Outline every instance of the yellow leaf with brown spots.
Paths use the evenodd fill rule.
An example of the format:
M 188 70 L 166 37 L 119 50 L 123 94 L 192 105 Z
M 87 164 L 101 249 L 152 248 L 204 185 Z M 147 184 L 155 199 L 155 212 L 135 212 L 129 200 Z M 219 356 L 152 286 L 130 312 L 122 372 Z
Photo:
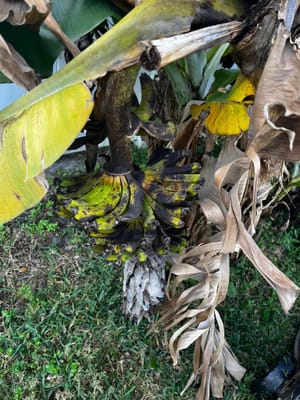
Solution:
M 68 147 L 83 127 L 91 112 L 93 105 L 89 89 L 83 84 L 76 84 L 41 100 L 24 111 L 21 115 L 16 115 L 0 121 L 0 223 L 4 223 L 18 215 L 28 208 L 34 206 L 45 194 L 47 190 L 47 183 L 42 172 L 58 158 Z

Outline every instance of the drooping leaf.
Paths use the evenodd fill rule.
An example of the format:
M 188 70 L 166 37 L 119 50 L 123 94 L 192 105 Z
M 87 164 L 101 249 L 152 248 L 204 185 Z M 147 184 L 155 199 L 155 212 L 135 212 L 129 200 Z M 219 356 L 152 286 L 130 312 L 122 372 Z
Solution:
M 209 110 L 209 115 L 205 118 L 204 123 L 210 133 L 221 135 L 237 135 L 247 130 L 249 126 L 250 120 L 246 103 L 252 102 L 252 98 L 255 92 L 253 84 L 244 76 L 240 75 L 231 89 L 231 90 L 225 93 L 219 92 L 215 92 L 208 96 L 207 102 L 201 105 L 191 105 L 191 113 L 194 118 L 198 118 L 199 114 L 205 110 Z
M 77 84 L 54 94 L 27 108 L 16 118 L 9 118 L 0 123 L 0 223 L 4 223 L 15 217 L 26 209 L 34 205 L 44 196 L 47 189 L 46 181 L 39 174 L 58 158 L 61 154 L 70 144 L 75 136 L 85 123 L 92 109 L 91 95 L 87 87 L 83 84 Z
M 39 77 L 35 74 L 34 70 L 30 67 L 19 53 L 15 51 L 13 47 L 3 39 L 2 35 L 0 35 L 0 69 L 9 79 L 27 90 L 29 90 L 36 86 L 40 81 Z
M 163 4 L 158 0 L 149 0 L 141 3 L 125 16 L 122 20 L 69 63 L 55 74 L 11 105 L 0 112 L 0 121 L 22 111 L 36 102 L 61 90 L 74 84 L 104 76 L 109 71 L 122 69 L 137 62 L 144 50 L 143 40 L 172 35 L 189 30 L 192 21 L 196 12 L 197 4 L 194 0 L 176 1 L 167 0 Z M 159 9 L 159 18 L 157 18 L 158 14 Z
M 264 70 L 257 90 L 257 94 L 253 108 L 250 130 L 250 135 L 251 141 L 250 148 L 258 154 L 287 161 L 300 161 L 300 117 L 299 108 L 300 104 L 298 92 L 300 81 L 299 70 L 300 62 L 291 44 L 287 41 L 288 35 L 281 25 L 278 30 L 274 44 Z
M 218 159 L 208 157 L 201 174 L 205 181 L 203 186 L 199 192 L 199 203 L 208 223 L 213 225 L 214 229 L 212 235 L 201 238 L 201 244 L 192 248 L 184 254 L 173 257 L 168 283 L 168 302 L 162 309 L 161 321 L 167 331 L 176 328 L 169 341 L 170 352 L 174 362 L 179 362 L 179 351 L 194 343 L 193 372 L 184 390 L 191 386 L 194 382 L 199 381 L 200 386 L 195 399 L 209 400 L 211 394 L 218 398 L 222 397 L 224 383 L 231 376 L 238 380 L 242 378 L 245 371 L 238 363 L 228 347 L 224 335 L 224 327 L 216 308 L 225 298 L 229 281 L 229 253 L 242 250 L 268 283 L 276 290 L 283 310 L 287 313 L 294 303 L 300 291 L 296 285 L 267 259 L 252 238 L 244 221 L 249 221 L 246 211 L 242 209 L 249 181 L 251 160 L 246 154 L 237 147 L 233 137 L 226 141 Z M 186 288 L 182 283 L 191 279 L 195 284 Z

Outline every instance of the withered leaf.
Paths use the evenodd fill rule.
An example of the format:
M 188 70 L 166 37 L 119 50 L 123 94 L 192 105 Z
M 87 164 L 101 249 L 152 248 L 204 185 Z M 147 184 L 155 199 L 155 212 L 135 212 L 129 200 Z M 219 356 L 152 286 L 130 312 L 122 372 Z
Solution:
M 51 3 L 47 0 L 21 0 L 17 1 L 11 0 L 2 0 L 1 4 L 0 15 L 0 22 L 6 21 L 14 25 L 30 25 L 34 29 L 38 30 L 40 26 L 49 14 L 51 7 Z
M 250 126 L 250 136 L 252 140 L 250 144 L 250 148 L 260 155 L 271 157 L 287 161 L 300 161 L 300 98 L 299 94 L 300 80 L 299 67 L 300 69 L 300 61 L 288 40 L 289 35 L 282 24 L 278 29 L 276 38 L 269 57 L 264 69 L 258 88 L 252 114 Z
M 40 83 L 40 78 L 36 75 L 34 71 L 27 63 L 19 53 L 8 43 L 4 39 L 0 34 L 0 70 L 13 82 L 28 90 L 33 88 Z

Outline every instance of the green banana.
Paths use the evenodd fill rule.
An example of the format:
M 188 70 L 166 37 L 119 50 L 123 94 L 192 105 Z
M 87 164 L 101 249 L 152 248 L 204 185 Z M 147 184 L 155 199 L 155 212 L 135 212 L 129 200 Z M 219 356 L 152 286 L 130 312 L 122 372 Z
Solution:
M 96 245 L 98 248 L 103 247 L 103 249 L 107 249 L 111 253 L 117 253 L 118 256 L 122 253 L 126 252 L 131 254 L 134 253 L 139 246 L 143 237 L 144 232 L 142 219 L 138 218 L 128 223 L 121 223 L 114 229 L 110 232 L 103 231 L 102 233 L 98 232 L 91 235 L 97 238 Z M 109 245 L 109 250 L 108 248 L 108 244 L 112 244 L 112 246 Z
M 151 248 L 158 252 L 165 253 L 172 244 L 177 248 L 181 248 L 186 243 L 186 239 L 181 240 L 184 234 L 184 220 L 190 210 L 191 200 L 197 196 L 201 185 L 199 163 L 177 166 L 178 162 L 187 156 L 186 152 L 168 152 L 164 154 L 162 150 L 157 162 L 131 174 L 113 176 L 106 172 L 96 175 L 90 176 L 84 187 L 79 189 L 77 183 L 75 192 L 69 195 L 75 198 L 65 203 L 64 209 L 68 214 L 72 213 L 76 220 L 92 221 L 89 226 L 91 237 L 95 238 L 95 245 L 98 250 L 103 252 L 106 258 L 112 261 L 123 261 L 134 255 L 136 257 L 146 257 L 147 249 Z M 73 182 L 66 182 L 65 186 L 71 188 Z
M 170 174 L 166 176 L 165 176 L 163 180 L 164 184 L 168 184 L 173 182 L 192 183 L 200 184 L 201 182 L 200 178 L 200 174 L 194 174 L 190 173 L 192 174 Z
M 176 218 L 182 219 L 186 217 L 190 211 L 190 207 L 186 206 L 176 207 L 170 207 L 166 206 L 165 209 L 172 214 L 173 217 Z
M 165 181 L 161 182 L 161 187 L 163 191 L 166 190 L 172 192 L 184 192 L 187 196 L 188 194 L 194 196 L 198 195 L 199 191 L 201 188 L 201 184 L 197 183 L 183 182 L 169 181 Z
M 159 223 L 156 218 L 153 210 L 151 206 L 151 200 L 149 195 L 145 194 L 143 206 L 143 221 L 144 233 L 144 237 L 146 241 L 149 240 L 151 241 L 156 237 L 157 233 L 157 228 L 159 224 Z

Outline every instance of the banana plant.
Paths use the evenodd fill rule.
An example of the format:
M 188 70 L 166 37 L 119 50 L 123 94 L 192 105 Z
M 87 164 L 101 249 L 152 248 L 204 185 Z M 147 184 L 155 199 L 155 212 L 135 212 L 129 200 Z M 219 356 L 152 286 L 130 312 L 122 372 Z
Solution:
M 2 145 L 0 170 L 2 179 L 1 186 L 0 222 L 5 222 L 14 217 L 27 208 L 33 206 L 45 194 L 46 185 L 42 178 L 37 179 L 45 168 L 55 161 L 70 144 L 78 131 L 82 128 L 91 112 L 93 105 L 89 91 L 83 82 L 102 77 L 110 71 L 124 68 L 137 63 L 145 50 L 145 41 L 161 37 L 166 37 L 189 31 L 193 23 L 203 12 L 207 13 L 207 8 L 197 8 L 202 2 L 189 0 L 181 1 L 166 1 L 162 4 L 157 0 L 147 0 L 136 7 L 129 13 L 114 27 L 58 72 L 36 87 L 14 103 L 0 112 L 1 140 Z M 227 16 L 220 12 L 215 12 L 218 16 L 218 23 L 221 18 L 228 20 Z M 11 148 L 15 149 L 16 157 L 11 157 Z M 73 124 L 69 125 L 69 118 L 73 120 Z M 157 18 L 158 6 L 160 11 L 159 18 Z M 49 131 L 53 135 L 49 141 Z M 39 114 L 44 118 L 37 118 Z M 69 109 L 68 113 L 63 111 Z
M 180 232 L 190 196 L 195 196 L 197 186 L 200 182 L 198 165 L 178 166 L 179 161 L 187 155 L 182 151 L 172 156 L 164 154 L 156 159 L 141 173 L 134 175 L 127 137 L 128 129 L 128 106 L 137 64 L 144 63 L 151 68 L 157 67 L 157 60 L 168 64 L 170 55 L 159 53 L 155 39 L 174 38 L 192 43 L 192 52 L 197 44 L 198 33 L 189 31 L 199 28 L 202 46 L 216 45 L 215 31 L 220 39 L 240 30 L 241 26 L 228 22 L 233 15 L 241 12 L 241 4 L 233 0 L 226 3 L 216 1 L 212 8 L 206 1 L 186 0 L 171 1 L 145 0 L 128 13 L 121 21 L 63 68 L 10 106 L 0 112 L 0 122 L 2 143 L 0 169 L 1 173 L 0 222 L 6 222 L 40 200 L 48 188 L 42 173 L 68 147 L 87 120 L 93 109 L 93 100 L 84 82 L 98 80 L 108 74 L 105 107 L 109 140 L 111 144 L 111 160 L 103 173 L 91 177 L 74 197 L 84 193 L 82 214 L 79 206 L 74 207 L 74 199 L 65 204 L 65 210 L 79 219 L 88 219 L 100 246 L 103 241 L 124 243 L 124 228 L 128 238 L 133 225 L 136 232 L 144 231 L 145 221 L 160 221 L 156 242 L 168 243 L 168 236 L 162 226 L 166 225 L 177 230 L 177 239 L 180 243 Z M 108 207 L 103 207 L 103 202 L 95 203 L 94 193 L 104 191 L 111 186 L 117 189 L 117 195 L 112 197 Z M 129 243 L 128 250 L 134 249 L 147 235 L 136 234 L 135 244 Z M 206 27 L 207 23 L 202 23 L 207 17 L 210 25 L 217 23 L 213 30 Z M 18 154 L 11 158 L 11 148 Z M 116 209 L 112 206 L 117 200 Z M 146 258 L 140 253 L 140 259 Z M 181 57 L 181 51 L 176 57 Z M 49 131 L 52 135 L 49 141 Z
M 195 342 L 194 371 L 188 384 L 200 378 L 201 384 L 197 400 L 208 400 L 211 391 L 217 398 L 222 396 L 225 371 L 239 380 L 244 373 L 240 367 L 237 375 L 232 373 L 236 365 L 225 341 L 222 322 L 216 308 L 227 291 L 229 254 L 241 248 L 278 293 L 283 309 L 288 313 L 299 292 L 299 288 L 278 271 L 259 251 L 243 221 L 242 205 L 252 163 L 254 167 L 254 198 L 259 168 L 258 154 L 273 148 L 271 137 L 276 124 L 277 135 L 288 132 L 291 146 L 296 134 L 289 118 L 293 111 L 292 122 L 296 122 L 297 110 L 289 104 L 285 115 L 278 104 L 268 104 L 268 115 L 264 114 L 265 96 L 261 88 L 254 110 L 258 117 L 250 126 L 253 138 L 247 150 L 243 153 L 233 141 L 222 151 L 218 161 L 209 158 L 204 171 L 206 178 L 204 191 L 201 185 L 199 163 L 184 163 L 189 154 L 184 150 L 175 151 L 165 148 L 153 155 L 147 166 L 139 170 L 132 165 L 128 137 L 132 123 L 130 111 L 132 89 L 139 65 L 153 69 L 164 66 L 193 52 L 229 42 L 239 33 L 243 36 L 249 25 L 250 42 L 259 23 L 266 28 L 265 14 L 250 22 L 229 21 L 245 14 L 244 2 L 216 0 L 212 1 L 198 0 L 143 0 L 112 28 L 58 72 L 34 88 L 22 98 L 0 112 L 0 175 L 1 179 L 0 200 L 0 223 L 6 222 L 37 202 L 48 189 L 42 172 L 68 147 L 93 111 L 94 103 L 88 85 L 105 77 L 105 87 L 103 95 L 107 134 L 111 145 L 111 160 L 102 170 L 63 182 L 60 197 L 64 212 L 87 224 L 98 246 L 103 250 L 110 243 L 115 254 L 130 254 L 124 265 L 124 289 L 129 294 L 123 308 L 138 320 L 148 315 L 150 305 L 157 304 L 163 294 L 164 282 L 165 249 L 170 250 L 170 236 L 181 245 L 186 215 L 197 195 L 205 217 L 213 225 L 214 234 L 205 238 L 200 246 L 179 259 L 171 269 L 175 278 L 165 316 L 166 330 L 182 323 L 170 340 L 171 353 L 176 363 L 180 351 Z M 279 78 L 281 71 L 276 57 L 279 53 L 283 62 L 292 61 L 289 71 L 289 82 L 298 82 L 299 77 L 294 68 L 296 56 L 291 54 L 291 42 L 298 52 L 297 38 L 292 37 L 289 29 L 300 1 L 280 1 L 278 20 L 271 12 L 271 18 L 276 19 L 271 34 L 277 33 L 271 53 L 262 75 L 261 86 L 269 91 L 271 77 Z M 233 93 L 222 96 L 222 101 L 231 105 L 241 98 L 239 88 L 232 86 Z M 206 96 L 210 80 L 196 81 L 201 96 Z M 192 279 L 198 282 L 196 288 L 189 288 L 180 295 L 183 281 Z M 218 48 L 215 52 L 217 60 L 225 48 Z M 242 54 L 244 50 L 241 45 L 236 54 Z M 209 97 L 212 103 L 218 97 Z M 245 63 L 241 70 L 248 71 Z M 246 95 L 254 94 L 252 88 Z M 256 43 L 260 51 L 263 45 Z

